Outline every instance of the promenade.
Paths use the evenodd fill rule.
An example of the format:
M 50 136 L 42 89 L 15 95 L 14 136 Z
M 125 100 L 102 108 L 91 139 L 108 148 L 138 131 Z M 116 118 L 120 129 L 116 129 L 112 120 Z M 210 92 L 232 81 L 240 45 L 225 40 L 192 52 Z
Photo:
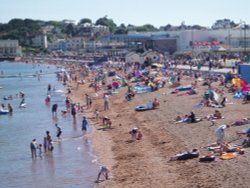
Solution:
M 231 69 L 233 68 L 219 68 L 221 69 L 217 68 L 213 68 L 212 67 L 211 72 L 216 73 L 226 73 L 233 70 Z M 190 66 L 188 65 L 179 65 L 178 64 L 177 69 L 187 70 L 190 70 Z M 202 66 L 200 70 L 200 71 L 205 72 L 209 72 L 209 67 L 207 66 Z M 193 67 L 192 68 L 193 71 L 198 71 L 198 70 L 197 66 Z M 237 73 L 237 67 L 235 70 L 235 73 Z

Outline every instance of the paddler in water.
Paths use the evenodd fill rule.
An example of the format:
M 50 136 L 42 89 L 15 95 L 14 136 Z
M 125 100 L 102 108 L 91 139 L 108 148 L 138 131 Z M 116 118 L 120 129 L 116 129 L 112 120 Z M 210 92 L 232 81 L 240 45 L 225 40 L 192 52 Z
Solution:
M 19 108 L 23 107 L 25 103 L 25 98 L 22 98 L 22 99 L 19 105 Z

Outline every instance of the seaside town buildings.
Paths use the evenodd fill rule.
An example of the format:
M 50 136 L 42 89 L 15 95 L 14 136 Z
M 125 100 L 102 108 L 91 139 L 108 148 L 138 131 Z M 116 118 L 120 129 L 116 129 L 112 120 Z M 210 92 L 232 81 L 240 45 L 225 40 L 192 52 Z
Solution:
M 218 51 L 237 52 L 246 53 L 250 51 L 250 29 L 214 29 L 192 30 L 161 31 L 155 32 L 130 32 L 127 34 L 109 34 L 108 28 L 99 27 L 95 27 L 95 29 L 90 31 L 93 26 L 86 24 L 86 28 L 80 37 L 73 37 L 65 39 L 59 39 L 52 43 L 48 43 L 48 51 L 71 51 L 102 52 L 108 54 L 120 54 L 129 52 L 139 48 L 150 49 L 165 54 L 172 54 L 191 53 L 198 54 L 202 52 Z M 98 37 L 90 38 L 98 33 Z
M 13 57 L 20 56 L 22 55 L 22 51 L 20 45 L 19 47 L 19 43 L 18 40 L 0 40 L 0 58 L 5 57 Z
M 140 51 L 142 53 L 148 50 L 152 50 L 164 54 L 192 54 L 196 55 L 205 52 L 223 52 L 247 54 L 250 50 L 250 30 L 248 25 L 246 28 L 246 24 L 237 25 L 228 20 L 219 20 L 210 28 L 198 27 L 186 27 L 183 23 L 180 27 L 166 26 L 155 32 L 137 32 L 133 31 L 133 27 L 127 34 L 112 34 L 107 26 L 102 26 L 89 23 L 77 24 L 74 28 L 77 32 L 69 34 L 62 30 L 66 27 L 59 27 L 55 25 L 47 25 L 42 28 L 42 31 L 35 34 L 25 36 L 23 42 L 25 46 L 43 49 L 47 49 L 48 52 L 74 52 L 80 54 L 87 52 L 95 52 L 110 56 L 124 56 L 132 51 Z M 71 20 L 64 20 L 62 24 L 68 25 L 71 24 L 75 24 L 75 22 Z M 7 48 L 1 52 L 3 53 L 12 53 L 13 50 Z

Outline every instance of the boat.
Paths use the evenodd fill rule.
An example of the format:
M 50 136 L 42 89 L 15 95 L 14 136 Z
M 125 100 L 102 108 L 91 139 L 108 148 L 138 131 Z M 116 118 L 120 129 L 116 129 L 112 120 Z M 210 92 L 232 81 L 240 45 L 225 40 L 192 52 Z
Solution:
M 5 115 L 9 113 L 9 111 L 7 110 L 0 110 L 0 115 Z

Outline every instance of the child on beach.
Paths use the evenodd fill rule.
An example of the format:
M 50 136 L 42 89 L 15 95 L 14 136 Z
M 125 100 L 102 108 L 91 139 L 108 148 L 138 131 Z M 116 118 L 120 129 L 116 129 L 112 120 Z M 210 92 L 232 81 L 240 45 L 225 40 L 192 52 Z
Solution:
M 131 131 L 129 132 L 131 135 L 131 140 L 134 141 L 137 139 L 138 128 L 134 127 L 136 128 L 131 129 Z
M 40 144 L 37 146 L 39 157 L 41 157 L 42 153 L 42 144 Z
M 143 133 L 142 135 L 141 131 L 138 131 L 137 138 L 135 139 L 140 140 L 143 138 Z
M 95 182 L 99 183 L 100 182 L 100 178 L 102 174 L 103 175 L 107 181 L 108 177 L 108 175 L 109 171 L 106 166 L 101 166 L 100 170 L 98 174 L 97 181 Z
M 99 113 L 98 109 L 96 109 L 95 112 L 95 117 L 98 121 L 99 117 L 100 111 Z

